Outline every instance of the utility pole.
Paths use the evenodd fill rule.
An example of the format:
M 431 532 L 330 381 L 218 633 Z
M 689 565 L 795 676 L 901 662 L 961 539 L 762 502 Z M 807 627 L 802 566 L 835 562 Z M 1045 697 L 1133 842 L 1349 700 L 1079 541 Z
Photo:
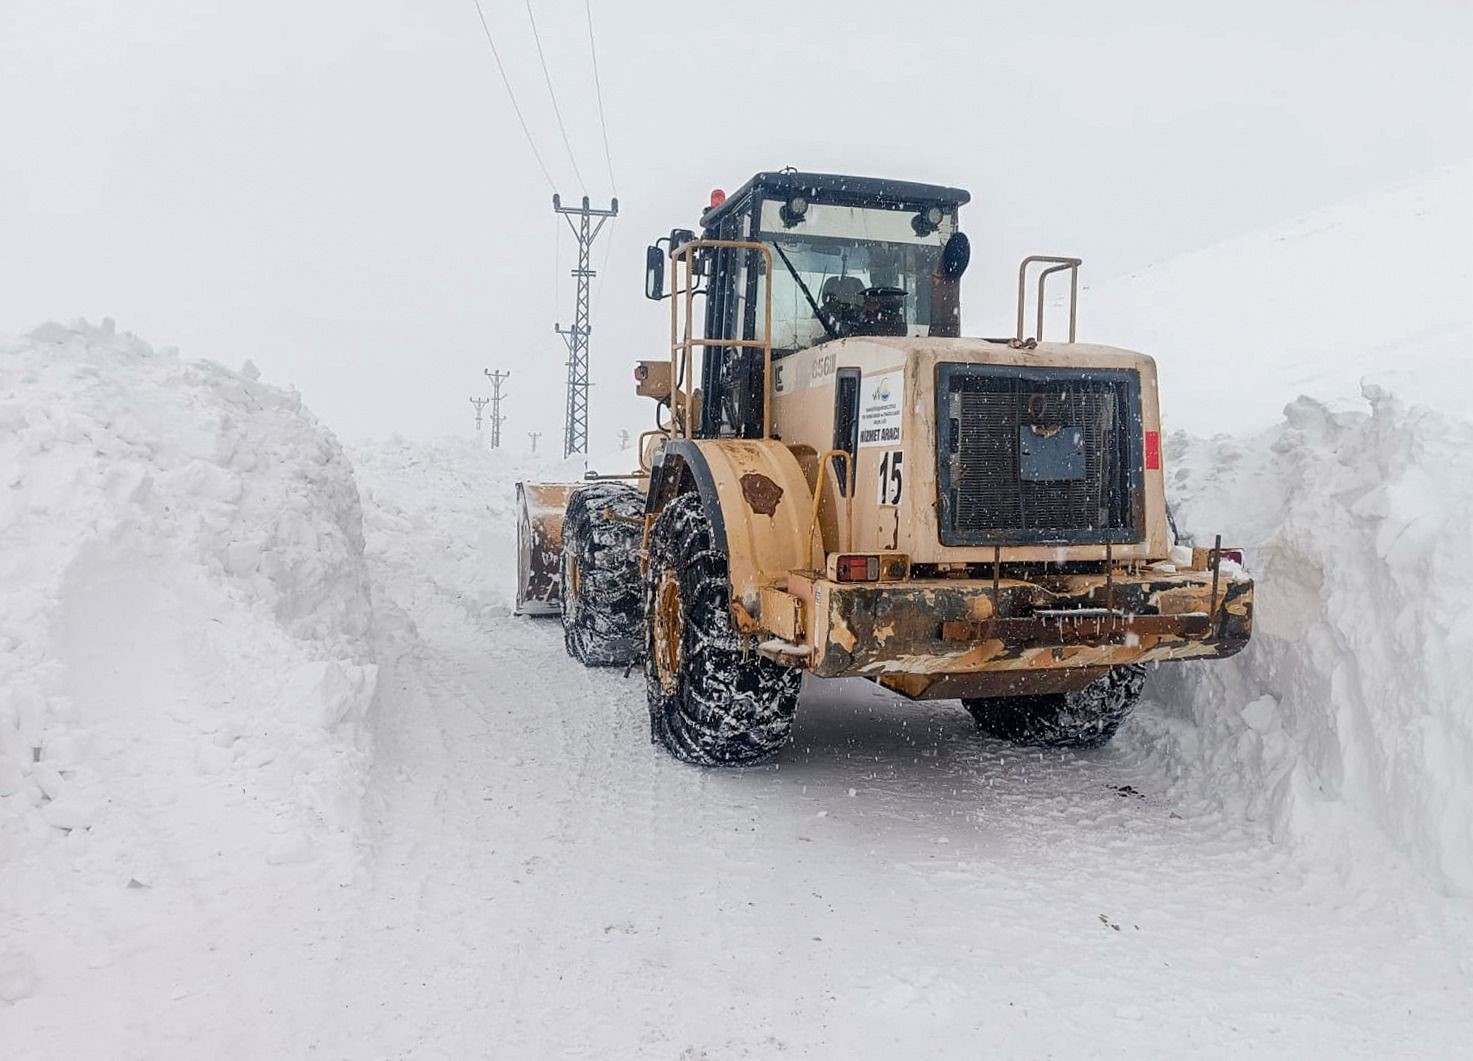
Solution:
M 492 427 L 491 448 L 499 448 L 500 440 L 500 429 L 504 418 L 500 413 L 500 404 L 503 396 L 501 392 L 502 382 L 510 376 L 510 372 L 492 371 L 486 368 L 483 373 L 491 380 L 493 388 L 491 423 Z
M 490 403 L 491 399 L 482 397 L 473 397 L 469 399 L 475 408 L 475 422 L 478 435 L 482 433 L 483 412 L 484 406 Z
M 531 450 L 534 455 L 536 453 L 538 440 L 542 432 L 527 432 L 531 441 Z
M 554 212 L 565 217 L 578 242 L 578 264 L 571 274 L 577 281 L 577 288 L 574 323 L 568 330 L 555 322 L 555 329 L 565 340 L 568 350 L 564 456 L 587 452 L 587 434 L 589 367 L 589 297 L 590 281 L 597 273 L 590 268 L 590 248 L 609 218 L 618 216 L 618 199 L 613 198 L 609 210 L 593 209 L 587 196 L 583 196 L 581 207 L 563 207 L 559 195 L 553 194 Z
M 621 450 L 628 450 L 630 443 L 630 432 L 626 429 L 621 429 L 619 433 L 620 434 Z

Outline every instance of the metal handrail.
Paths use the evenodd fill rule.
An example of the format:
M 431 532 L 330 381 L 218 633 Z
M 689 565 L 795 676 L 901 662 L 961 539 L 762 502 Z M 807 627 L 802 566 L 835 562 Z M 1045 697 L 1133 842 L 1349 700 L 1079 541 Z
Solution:
M 760 242 L 711 239 L 698 239 L 670 248 L 673 290 L 678 293 L 671 298 L 671 371 L 673 384 L 672 403 L 684 400 L 686 412 L 676 425 L 686 439 L 691 437 L 695 408 L 695 391 L 693 375 L 693 352 L 696 347 L 726 347 L 762 349 L 764 354 L 763 391 L 763 438 L 771 437 L 772 348 L 771 343 L 772 308 L 772 252 L 768 245 Z M 759 340 L 698 338 L 692 335 L 694 294 L 694 252 L 706 249 L 730 249 L 762 252 L 765 267 L 763 338 Z M 683 296 L 685 307 L 684 330 L 680 325 L 680 305 Z M 693 377 L 681 391 L 688 367 Z M 681 286 L 681 264 L 685 267 L 685 285 Z
M 1016 334 L 1016 342 L 1024 342 L 1025 315 L 1027 292 L 1027 273 L 1030 265 L 1036 263 L 1054 263 L 1038 274 L 1036 334 L 1033 338 L 1037 341 L 1043 341 L 1045 309 L 1044 301 L 1046 278 L 1051 274 L 1066 270 L 1070 271 L 1069 342 L 1073 343 L 1076 339 L 1078 272 L 1083 260 L 1078 258 L 1036 255 L 1023 258 L 1019 271 Z
M 810 544 L 818 527 L 820 510 L 831 460 L 837 456 L 843 456 L 845 468 L 845 496 L 851 506 L 856 480 L 856 457 L 845 449 L 831 449 L 823 452 L 818 459 L 815 488 L 808 534 Z M 848 528 L 852 541 L 852 508 Z M 821 535 L 819 545 L 822 549 Z

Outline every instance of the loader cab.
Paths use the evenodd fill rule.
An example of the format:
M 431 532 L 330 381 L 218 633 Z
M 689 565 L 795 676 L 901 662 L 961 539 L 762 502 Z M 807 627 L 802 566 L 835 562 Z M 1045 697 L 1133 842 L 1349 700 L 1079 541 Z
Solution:
M 958 228 L 958 211 L 971 197 L 962 189 L 882 179 L 786 171 L 758 174 L 728 197 L 716 192 L 701 219 L 702 239 L 762 242 L 771 252 L 771 266 L 758 250 L 731 248 L 711 249 L 701 263 L 701 293 L 705 293 L 704 336 L 751 341 L 770 334 L 774 360 L 827 341 L 854 335 L 926 336 L 959 334 L 959 280 L 970 252 Z M 700 372 L 702 401 L 698 437 L 761 437 L 764 353 L 753 347 L 707 347 Z M 770 333 L 765 319 L 769 284 L 772 291 Z

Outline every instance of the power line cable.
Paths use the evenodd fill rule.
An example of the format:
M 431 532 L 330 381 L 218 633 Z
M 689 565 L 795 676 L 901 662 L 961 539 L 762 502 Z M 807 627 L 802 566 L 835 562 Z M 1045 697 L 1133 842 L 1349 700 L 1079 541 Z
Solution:
M 617 198 L 617 186 L 612 165 L 608 131 L 601 88 L 593 20 L 591 12 L 591 0 L 585 0 L 585 8 L 592 60 L 592 67 L 604 150 L 612 194 Z
M 526 0 L 526 7 L 536 47 L 557 123 L 575 175 L 581 190 L 587 195 L 586 183 L 581 175 L 556 98 L 532 7 L 531 0 Z
M 599 268 L 597 284 L 593 297 L 593 310 L 595 315 L 601 302 L 601 296 L 604 285 L 604 280 L 618 228 L 617 220 L 609 226 L 609 235 L 606 241 L 604 254 Z
M 518 122 L 540 171 L 549 187 L 555 190 L 555 185 L 539 151 L 520 107 L 481 6 L 480 0 L 473 0 L 484 33 Z

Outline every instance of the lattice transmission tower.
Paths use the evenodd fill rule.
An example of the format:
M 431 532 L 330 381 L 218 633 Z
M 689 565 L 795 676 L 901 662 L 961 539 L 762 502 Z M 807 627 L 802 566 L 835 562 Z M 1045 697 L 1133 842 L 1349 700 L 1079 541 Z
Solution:
M 494 372 L 488 368 L 482 371 L 491 381 L 493 389 L 493 394 L 491 400 L 492 410 L 490 419 L 491 423 L 491 448 L 500 448 L 500 430 L 505 418 L 500 412 L 500 406 L 503 396 L 501 389 L 503 381 L 509 377 L 511 373 L 498 370 Z
M 591 208 L 589 198 L 584 196 L 580 207 L 564 207 L 558 194 L 553 194 L 554 212 L 565 217 L 578 243 L 578 262 L 571 275 L 577 280 L 575 314 L 573 326 L 565 329 L 558 321 L 554 328 L 565 340 L 568 350 L 564 456 L 587 451 L 588 414 L 590 307 L 590 282 L 597 272 L 590 267 L 590 249 L 606 222 L 618 214 L 618 199 L 611 199 L 611 207 L 606 210 Z

